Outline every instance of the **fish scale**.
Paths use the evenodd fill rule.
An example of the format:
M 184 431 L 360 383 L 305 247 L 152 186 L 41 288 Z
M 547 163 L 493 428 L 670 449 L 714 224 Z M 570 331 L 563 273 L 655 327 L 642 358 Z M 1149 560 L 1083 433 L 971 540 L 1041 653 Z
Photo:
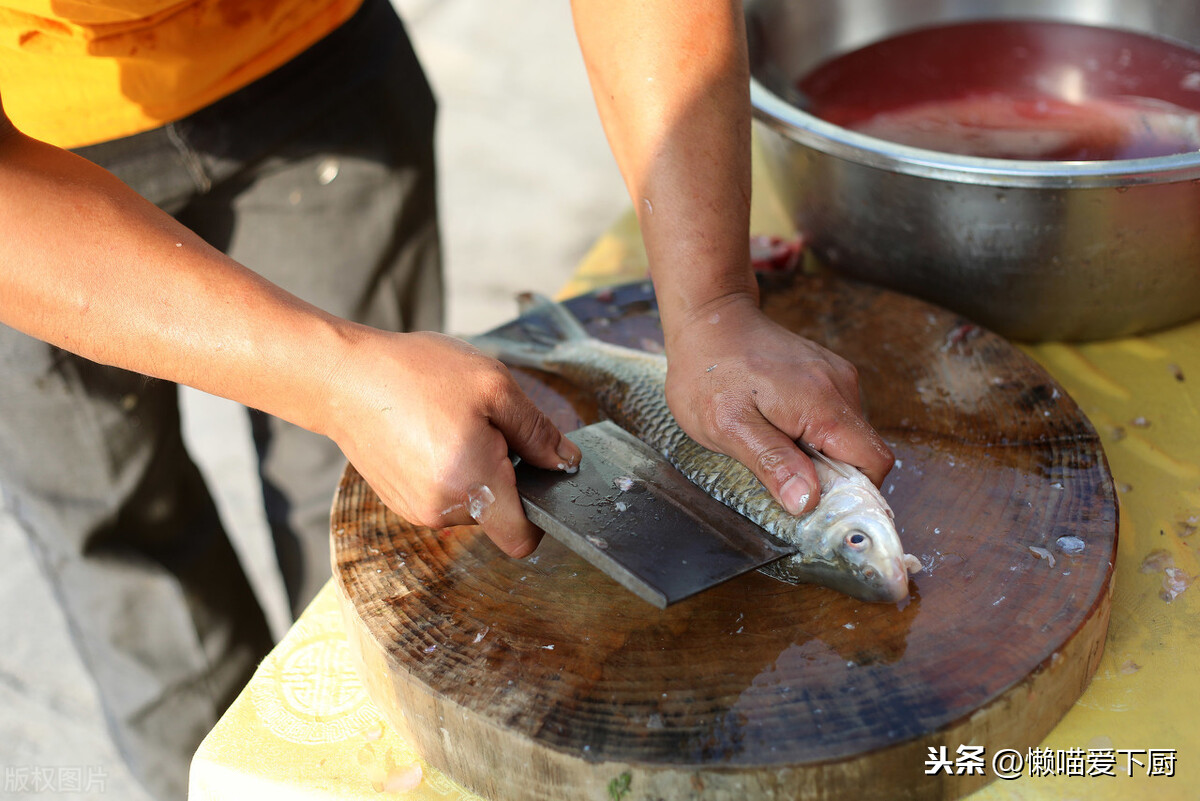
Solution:
M 779 517 L 762 514 L 778 504 L 754 474 L 740 462 L 704 448 L 682 431 L 665 405 L 666 358 L 661 356 L 592 340 L 583 342 L 569 341 L 557 346 L 546 359 L 542 368 L 560 375 L 573 383 L 593 391 L 599 404 L 616 423 L 658 451 L 690 480 L 713 497 L 754 521 L 773 534 L 779 534 Z M 783 511 L 788 522 L 797 519 Z
M 863 474 L 851 466 L 810 450 L 823 489 L 817 508 L 802 517 L 789 514 L 750 470 L 733 458 L 706 449 L 682 431 L 666 404 L 667 357 L 599 341 L 591 337 L 577 320 L 561 305 L 542 298 L 522 315 L 539 333 L 530 341 L 516 341 L 493 333 L 474 338 L 473 343 L 508 362 L 555 373 L 594 395 L 600 408 L 617 424 L 654 449 L 702 490 L 781 539 L 798 546 L 797 553 L 760 568 L 762 572 L 789 583 L 813 582 L 829 586 L 867 600 L 900 600 L 908 595 L 904 554 L 885 499 Z M 544 327 L 549 323 L 555 336 L 546 341 Z

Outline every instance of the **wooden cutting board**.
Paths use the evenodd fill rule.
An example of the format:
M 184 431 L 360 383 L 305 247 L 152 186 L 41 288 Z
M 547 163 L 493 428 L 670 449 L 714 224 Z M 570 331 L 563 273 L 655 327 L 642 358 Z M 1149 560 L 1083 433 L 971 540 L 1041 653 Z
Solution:
M 435 530 L 412 526 L 387 510 L 352 467 L 348 468 L 334 501 L 335 578 L 360 672 L 375 703 L 433 765 L 492 801 L 565 799 L 950 798 L 992 779 L 991 757 L 998 749 L 1035 746 L 1080 695 L 1099 662 L 1107 627 L 1118 518 L 1113 487 L 1098 437 L 1078 407 L 1042 369 L 1003 339 L 965 324 L 953 314 L 892 292 L 832 279 L 801 278 L 764 289 L 764 308 L 772 318 L 850 358 L 859 368 L 867 415 L 895 451 L 898 463 L 883 485 L 905 546 L 924 563 L 906 605 L 870 604 L 816 586 L 791 586 L 754 572 L 660 612 L 549 539 L 525 561 L 505 558 L 474 526 Z M 662 337 L 648 283 L 576 298 L 567 304 L 602 340 L 653 348 Z M 521 385 L 565 430 L 599 419 L 594 404 L 557 378 L 518 370 Z M 985 745 L 986 774 L 925 775 L 930 747 L 945 746 L 952 762 L 960 745 Z M 1083 541 L 1081 553 L 1064 553 L 1059 541 L 1066 536 Z

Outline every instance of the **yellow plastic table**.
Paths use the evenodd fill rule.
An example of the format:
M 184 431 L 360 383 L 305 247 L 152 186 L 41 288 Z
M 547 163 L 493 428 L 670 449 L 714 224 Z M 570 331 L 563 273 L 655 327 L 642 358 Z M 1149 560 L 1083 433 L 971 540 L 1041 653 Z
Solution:
M 1118 489 L 1120 528 L 1110 628 L 1101 665 L 1087 690 L 1036 752 L 1020 754 L 1019 768 L 1005 743 L 949 743 L 942 763 L 930 756 L 926 770 L 970 770 L 969 748 L 983 746 L 985 776 L 1009 773 L 970 797 L 974 801 L 1091 799 L 1200 799 L 1200 586 L 1189 587 L 1200 566 L 1200 322 L 1155 334 L 1081 345 L 1054 343 L 1023 347 L 1066 388 L 1099 431 Z M 190 796 L 195 801 L 234 799 L 479 799 L 422 761 L 407 741 L 389 728 L 367 697 L 353 667 L 332 584 L 304 612 L 202 744 L 192 763 Z M 632 214 L 628 214 L 598 241 L 561 294 L 566 296 L 647 275 L 645 257 Z M 766 193 L 758 193 L 751 215 L 754 233 L 791 234 L 780 210 Z

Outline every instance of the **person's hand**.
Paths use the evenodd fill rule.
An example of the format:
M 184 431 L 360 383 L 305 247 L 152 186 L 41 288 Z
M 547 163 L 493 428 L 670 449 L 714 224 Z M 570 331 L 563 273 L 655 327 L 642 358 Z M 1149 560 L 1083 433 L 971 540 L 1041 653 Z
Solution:
M 797 440 L 860 469 L 878 487 L 895 461 L 891 451 L 862 416 L 856 370 L 849 362 L 826 349 L 779 326 L 762 314 L 752 296 L 736 295 L 708 307 L 667 334 L 668 369 L 667 401 L 681 427 L 701 445 L 737 459 L 751 469 L 773 496 L 793 515 L 813 509 L 821 491 L 812 462 L 796 445 Z
M 516 489 L 510 450 L 543 469 L 571 469 L 579 464 L 580 452 L 519 388 L 506 367 L 459 339 L 432 333 L 389 334 L 367 330 L 332 378 L 329 435 L 388 507 L 412 523 L 437 527 L 478 522 L 497 546 L 511 557 L 524 557 L 536 548 L 543 533 L 526 519 Z

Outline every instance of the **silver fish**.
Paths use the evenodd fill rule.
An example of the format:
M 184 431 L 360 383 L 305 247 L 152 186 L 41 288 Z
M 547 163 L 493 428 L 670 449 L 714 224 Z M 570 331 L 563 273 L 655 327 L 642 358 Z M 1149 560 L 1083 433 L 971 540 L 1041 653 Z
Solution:
M 731 457 L 708 450 L 684 433 L 667 407 L 665 395 L 666 356 L 605 343 L 593 338 L 564 306 L 540 297 L 532 304 L 524 304 L 522 320 L 535 341 L 525 343 L 490 333 L 471 339 L 475 345 L 506 362 L 558 374 L 595 396 L 600 406 L 612 420 L 661 453 L 673 465 L 707 493 L 780 538 L 800 547 L 797 553 L 761 568 L 762 572 L 789 583 L 817 583 L 865 600 L 898 602 L 908 597 L 908 576 L 903 550 L 886 500 L 858 469 L 803 446 L 815 465 L 822 489 L 817 508 L 802 517 L 788 514 L 750 470 Z

